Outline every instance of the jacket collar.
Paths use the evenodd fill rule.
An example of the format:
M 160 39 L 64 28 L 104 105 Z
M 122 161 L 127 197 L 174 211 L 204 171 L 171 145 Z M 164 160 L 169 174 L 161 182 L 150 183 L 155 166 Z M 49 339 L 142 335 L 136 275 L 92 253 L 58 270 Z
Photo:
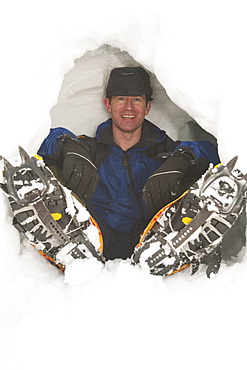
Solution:
M 140 141 L 134 146 L 130 149 L 134 148 L 151 146 L 164 140 L 166 136 L 166 132 L 165 131 L 160 129 L 155 125 L 149 121 L 148 120 L 144 120 L 142 128 L 142 133 Z M 109 119 L 107 121 L 98 126 L 98 127 L 95 138 L 97 143 L 102 143 L 108 145 L 119 146 L 113 141 L 112 132 L 112 121 L 113 120 Z

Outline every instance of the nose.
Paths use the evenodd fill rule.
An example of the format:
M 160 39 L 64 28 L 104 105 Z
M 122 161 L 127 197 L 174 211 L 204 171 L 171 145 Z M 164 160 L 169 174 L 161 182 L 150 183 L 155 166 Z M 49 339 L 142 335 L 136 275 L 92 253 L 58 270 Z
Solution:
M 133 102 L 131 98 L 132 97 L 127 97 L 125 101 L 125 108 L 129 110 L 131 110 L 133 107 Z

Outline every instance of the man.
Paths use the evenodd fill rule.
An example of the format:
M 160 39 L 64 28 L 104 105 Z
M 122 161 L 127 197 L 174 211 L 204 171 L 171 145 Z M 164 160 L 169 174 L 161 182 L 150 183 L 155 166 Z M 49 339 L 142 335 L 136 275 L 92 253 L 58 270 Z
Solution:
M 152 90 L 148 73 L 140 67 L 124 67 L 115 69 L 111 72 L 106 91 L 104 102 L 107 111 L 111 114 L 111 118 L 98 126 L 95 138 L 84 136 L 77 137 L 71 132 L 63 128 L 52 129 L 49 135 L 42 144 L 39 153 L 44 159 L 47 165 L 60 170 L 62 174 L 61 181 L 80 198 L 85 201 L 87 208 L 99 224 L 103 234 L 104 244 L 104 255 L 107 259 L 124 258 L 130 257 L 142 231 L 150 220 L 158 210 L 178 197 L 206 171 L 210 162 L 216 165 L 219 161 L 216 147 L 208 141 L 196 142 L 189 142 L 173 141 L 166 133 L 144 118 L 151 110 L 152 96 Z

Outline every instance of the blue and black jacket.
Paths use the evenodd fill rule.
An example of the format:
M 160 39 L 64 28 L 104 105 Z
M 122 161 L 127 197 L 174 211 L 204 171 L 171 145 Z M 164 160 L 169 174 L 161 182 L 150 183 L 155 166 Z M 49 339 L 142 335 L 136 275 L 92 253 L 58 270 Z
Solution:
M 195 160 L 195 164 L 192 168 L 188 179 L 184 181 L 184 190 L 200 177 L 206 170 L 210 162 L 215 165 L 219 163 L 219 159 L 216 148 L 211 142 L 207 141 L 194 142 L 188 141 L 174 141 L 162 130 L 147 120 L 144 121 L 141 139 L 138 143 L 127 151 L 123 151 L 113 140 L 111 126 L 111 118 L 105 122 L 99 125 L 95 137 L 93 138 L 85 136 L 77 137 L 67 129 L 61 128 L 52 129 L 49 135 L 42 144 L 39 153 L 48 165 L 55 165 L 62 167 L 61 150 L 64 136 L 71 136 L 75 138 L 88 148 L 92 160 L 98 169 L 99 181 L 92 202 L 98 213 L 110 228 L 118 232 L 125 233 L 136 234 L 141 233 L 153 215 L 148 214 L 142 195 L 143 188 L 149 176 L 153 174 L 164 161 L 163 155 L 168 156 L 172 153 L 176 152 L 181 147 L 193 153 Z

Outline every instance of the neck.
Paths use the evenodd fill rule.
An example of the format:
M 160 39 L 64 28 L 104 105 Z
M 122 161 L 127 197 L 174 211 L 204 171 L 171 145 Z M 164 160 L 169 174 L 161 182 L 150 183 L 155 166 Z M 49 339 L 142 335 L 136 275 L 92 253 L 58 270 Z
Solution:
M 141 128 L 133 132 L 125 132 L 118 129 L 117 129 L 113 126 L 112 130 L 113 134 L 113 139 L 116 144 L 124 151 L 128 150 L 129 149 L 139 142 L 141 138 Z

